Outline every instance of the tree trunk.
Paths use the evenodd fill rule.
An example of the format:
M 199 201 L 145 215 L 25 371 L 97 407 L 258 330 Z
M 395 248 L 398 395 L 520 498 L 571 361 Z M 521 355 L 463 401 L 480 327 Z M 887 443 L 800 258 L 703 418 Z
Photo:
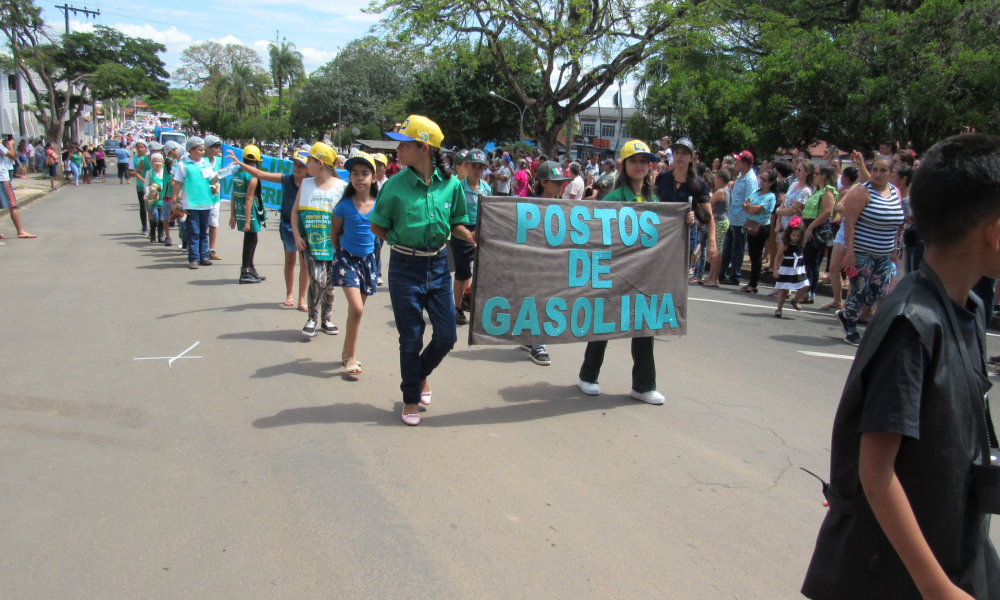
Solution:
M 278 89 L 279 102 L 278 113 L 278 120 L 280 121 L 282 117 L 283 105 L 283 86 L 279 84 Z
M 21 73 L 15 69 L 14 71 L 16 86 L 16 104 L 19 135 L 22 140 L 26 137 L 26 127 L 24 119 L 24 113 L 22 92 Z

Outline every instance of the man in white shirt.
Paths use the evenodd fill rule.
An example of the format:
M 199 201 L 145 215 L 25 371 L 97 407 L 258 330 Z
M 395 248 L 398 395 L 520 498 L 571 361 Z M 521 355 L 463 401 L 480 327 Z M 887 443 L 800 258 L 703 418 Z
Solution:
M 581 165 L 577 162 L 573 162 L 569 164 L 572 180 L 566 188 L 563 194 L 563 199 L 571 199 L 578 200 L 582 199 L 585 189 L 585 184 L 581 174 L 582 170 Z
M 13 137 L 4 141 L 2 150 L 0 150 L 0 209 L 9 209 L 10 215 L 16 229 L 18 239 L 32 239 L 38 237 L 27 232 L 22 228 L 19 216 L 19 212 L 10 178 L 10 174 L 14 166 L 17 155 L 15 150 Z
M 501 157 L 494 161 L 494 168 L 493 172 L 497 196 L 509 196 L 512 177 L 512 172 Z

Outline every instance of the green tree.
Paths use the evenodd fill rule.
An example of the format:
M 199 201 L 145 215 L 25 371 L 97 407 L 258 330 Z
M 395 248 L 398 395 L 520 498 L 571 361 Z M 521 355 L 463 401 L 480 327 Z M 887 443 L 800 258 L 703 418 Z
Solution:
M 182 52 L 180 61 L 181 65 L 174 74 L 174 81 L 179 85 L 190 88 L 201 88 L 223 76 L 228 75 L 232 65 L 246 65 L 254 67 L 259 67 L 261 63 L 258 54 L 251 48 L 237 44 L 230 44 L 224 45 L 214 41 L 210 41 L 189 46 Z
M 368 11 L 386 13 L 381 28 L 402 40 L 415 40 L 428 45 L 467 40 L 483 44 L 494 57 L 500 74 L 506 79 L 517 100 L 534 118 L 535 136 L 544 150 L 554 150 L 558 134 L 577 113 L 591 106 L 621 78 L 626 76 L 650 57 L 656 49 L 655 42 L 681 38 L 698 19 L 700 0 L 591 0 L 499 0 L 492 2 L 469 0 L 442 2 L 435 0 L 374 0 Z M 532 48 L 530 69 L 525 69 L 508 52 L 509 40 Z M 542 90 L 533 94 L 521 73 L 541 73 Z
M 374 124 L 385 127 L 397 118 L 398 100 L 408 88 L 421 58 L 419 54 L 406 47 L 398 47 L 391 49 L 373 37 L 367 37 L 350 43 L 331 61 L 310 75 L 304 82 L 291 109 L 292 128 L 304 136 L 330 130 L 335 124 L 344 123 Z
M 274 84 L 278 91 L 278 118 L 282 119 L 283 109 L 283 90 L 286 85 L 291 86 L 294 81 L 304 78 L 305 74 L 302 59 L 302 54 L 295 49 L 295 45 L 284 40 L 280 45 L 276 44 L 269 44 L 270 73 Z
M 520 113 L 509 102 L 490 94 L 491 90 L 503 98 L 515 98 L 515 92 L 501 73 L 492 54 L 483 47 L 479 48 L 456 44 L 438 51 L 436 58 L 429 68 L 417 73 L 405 103 L 405 112 L 425 115 L 439 124 L 449 145 L 456 144 L 469 148 L 482 145 L 489 141 L 510 142 L 520 139 Z M 530 95 L 537 95 L 542 89 L 540 73 L 531 73 L 531 61 L 516 61 L 520 66 L 517 74 Z M 534 116 L 525 113 L 525 131 L 534 131 Z M 521 53 L 527 55 L 531 50 L 522 46 Z M 506 51 L 509 56 L 519 51 L 513 48 Z
M 267 76 L 262 72 L 247 64 L 234 64 L 229 67 L 229 72 L 220 79 L 219 96 L 222 106 L 232 105 L 237 115 L 241 117 L 254 110 L 259 109 L 266 100 Z

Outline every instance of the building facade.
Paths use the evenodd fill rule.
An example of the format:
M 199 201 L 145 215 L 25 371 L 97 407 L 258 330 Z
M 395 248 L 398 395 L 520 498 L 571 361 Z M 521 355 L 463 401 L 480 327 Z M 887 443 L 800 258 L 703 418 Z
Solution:
M 614 157 L 624 143 L 631 139 L 628 130 L 628 121 L 635 113 L 637 109 L 633 108 L 619 108 L 593 106 L 578 113 L 579 133 L 574 136 L 572 154 L 574 159 L 585 160 L 594 153 L 601 157 Z
M 17 78 L 21 77 L 22 99 L 25 104 L 30 104 L 34 102 L 34 98 L 28 85 L 21 74 L 14 71 L 0 70 L 0 134 L 7 135 L 13 135 L 16 139 L 20 139 L 17 109 L 17 96 L 16 87 Z M 44 136 L 44 129 L 31 111 L 25 111 L 24 118 L 27 138 L 36 138 Z

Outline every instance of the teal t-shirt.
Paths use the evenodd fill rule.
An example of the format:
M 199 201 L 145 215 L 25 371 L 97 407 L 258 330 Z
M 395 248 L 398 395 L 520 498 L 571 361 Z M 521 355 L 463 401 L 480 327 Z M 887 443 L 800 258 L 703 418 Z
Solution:
M 136 189 L 140 191 L 145 190 L 145 185 L 142 179 L 146 176 L 146 172 L 152 168 L 150 160 L 148 155 L 140 157 L 138 156 L 133 157 L 133 169 L 136 174 Z
M 204 158 L 197 163 L 193 162 L 189 158 L 185 158 L 175 169 L 183 169 L 183 186 L 185 202 L 184 209 L 190 209 L 201 210 L 210 209 L 215 202 L 210 186 L 211 175 L 212 171 L 210 163 Z
M 159 186 L 160 192 L 156 200 L 152 201 L 147 200 L 147 204 L 150 209 L 156 209 L 162 206 L 165 190 L 164 180 L 163 175 L 157 176 L 155 172 L 151 170 L 149 173 L 150 184 L 155 184 Z
M 489 196 L 493 196 L 491 187 L 484 181 L 480 181 L 477 191 L 473 192 L 470 187 L 467 179 L 461 181 L 462 189 L 465 195 L 468 220 L 469 225 L 475 226 L 478 221 L 478 203 L 480 197 Z
M 234 214 L 237 222 L 237 227 L 242 232 L 246 223 L 246 198 L 249 184 L 252 178 L 250 174 L 244 171 L 241 171 L 233 175 L 232 199 L 231 200 Z M 251 205 L 250 216 L 250 232 L 258 232 L 262 229 L 257 216 L 256 205 L 257 200 L 256 197 Z

